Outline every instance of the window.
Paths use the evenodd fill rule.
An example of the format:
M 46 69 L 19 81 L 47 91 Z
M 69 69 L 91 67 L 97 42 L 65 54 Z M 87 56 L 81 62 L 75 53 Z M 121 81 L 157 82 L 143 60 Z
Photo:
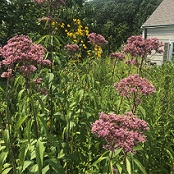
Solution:
M 171 61 L 173 59 L 174 55 L 174 41 L 172 41 L 171 43 L 170 41 L 169 48 L 169 56 L 168 60 Z
M 163 60 L 164 62 L 167 61 L 171 61 L 174 57 L 174 41 L 170 41 L 169 43 L 165 43 L 164 46 Z

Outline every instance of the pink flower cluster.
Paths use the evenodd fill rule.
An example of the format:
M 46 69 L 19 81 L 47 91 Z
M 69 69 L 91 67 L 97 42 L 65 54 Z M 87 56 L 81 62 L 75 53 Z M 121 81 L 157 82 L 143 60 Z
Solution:
M 107 41 L 106 41 L 104 37 L 102 35 L 94 33 L 92 33 L 88 35 L 88 38 L 91 43 L 96 45 L 101 46 L 109 42 Z
M 71 53 L 76 52 L 79 50 L 79 46 L 76 44 L 67 44 L 64 48 L 69 52 Z
M 125 59 L 125 55 L 121 52 L 113 52 L 115 53 L 111 53 L 110 56 L 111 58 L 115 58 L 119 60 L 121 60 Z
M 143 39 L 141 35 L 139 36 L 132 36 L 128 38 L 127 43 L 124 48 L 124 52 L 127 53 L 128 53 L 132 56 L 138 56 L 143 57 L 147 55 L 150 55 L 151 54 L 153 50 L 157 53 L 161 53 L 164 51 L 160 48 L 163 46 L 162 42 L 161 42 L 156 38 L 151 38 Z
M 40 4 L 45 2 L 45 0 L 33 0 L 33 2 Z
M 114 86 L 120 95 L 124 96 L 125 97 L 129 98 L 136 95 L 137 96 L 145 96 L 150 94 L 154 92 L 155 92 L 155 87 L 151 84 L 150 83 L 147 79 L 141 77 L 137 74 L 133 74 L 135 75 L 132 75 L 126 78 L 123 78 L 119 83 L 115 83 Z
M 54 3 L 58 3 L 62 5 L 66 4 L 65 3 L 65 0 L 56 0 L 52 2 Z M 33 0 L 34 4 L 35 3 L 41 4 L 45 2 L 47 0 Z
M 15 36 L 9 40 L 8 40 L 7 44 L 0 49 L 0 55 L 5 59 L 0 62 L 1 66 L 7 68 L 7 72 L 2 73 L 1 77 L 7 77 L 7 78 L 12 76 L 12 71 L 18 67 L 20 72 L 25 76 L 23 77 L 29 77 L 29 75 L 37 69 L 35 65 L 37 64 L 44 65 L 50 65 L 51 63 L 52 62 L 48 60 L 44 60 L 45 53 L 45 49 L 42 45 L 36 44 L 33 43 L 27 36 L 23 35 L 18 35 L 20 36 Z
M 132 65 L 139 66 L 140 64 L 137 59 L 133 59 L 131 60 L 127 60 L 126 59 L 125 64 L 130 65 Z
M 113 151 L 117 148 L 122 148 L 126 152 L 134 152 L 133 147 L 138 145 L 138 143 L 146 141 L 146 137 L 143 133 L 149 129 L 147 124 L 145 121 L 138 118 L 133 114 L 130 112 L 128 112 L 124 115 L 108 114 L 108 115 L 104 113 L 100 113 L 100 115 L 99 120 L 96 120 L 92 125 L 92 133 L 96 134 L 100 137 L 104 138 L 107 144 L 104 147 L 105 149 Z

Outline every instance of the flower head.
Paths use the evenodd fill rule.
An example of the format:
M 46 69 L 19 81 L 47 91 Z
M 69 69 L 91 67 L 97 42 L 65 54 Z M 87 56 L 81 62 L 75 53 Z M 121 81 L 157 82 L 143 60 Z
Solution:
M 133 114 L 131 112 L 127 112 L 125 115 L 121 115 L 111 114 L 100 113 L 100 115 L 99 120 L 96 120 L 92 125 L 92 132 L 105 139 L 106 143 L 107 144 L 103 147 L 109 150 L 113 151 L 117 148 L 122 148 L 126 152 L 134 152 L 133 147 L 138 145 L 138 143 L 146 141 L 146 137 L 143 133 L 149 129 L 147 124 L 145 121 L 138 118 Z
M 115 53 L 111 53 L 110 56 L 111 58 L 115 58 L 119 60 L 121 60 L 125 59 L 125 55 L 121 52 L 113 52 Z
M 15 69 L 16 65 L 18 65 L 17 68 L 19 68 L 19 72 L 28 77 L 30 73 L 34 72 L 36 69 L 35 65 L 38 64 L 43 65 L 52 63 L 48 60 L 44 60 L 45 52 L 46 50 L 42 45 L 33 43 L 27 36 L 23 35 L 18 35 L 20 36 L 15 36 L 9 40 L 8 41 L 6 45 L 0 49 L 0 55 L 4 58 L 0 63 L 2 68 L 2 66 L 3 66 L 8 69 Z
M 138 74 L 133 74 L 135 75 L 132 75 L 126 78 L 122 79 L 119 83 L 115 83 L 114 86 L 120 95 L 124 96 L 125 97 L 130 98 L 136 94 L 136 96 L 143 96 L 148 95 L 154 92 L 155 92 L 155 87 L 151 84 L 150 83 L 147 79 L 141 77 L 140 78 Z
M 45 2 L 45 0 L 33 0 L 33 2 L 40 4 Z
M 79 50 L 79 46 L 76 44 L 67 44 L 64 48 L 69 52 L 71 53 L 76 52 Z
M 150 55 L 151 54 L 153 50 L 158 53 L 162 53 L 164 51 L 160 48 L 163 46 L 162 42 L 161 42 L 156 38 L 150 38 L 144 39 L 141 35 L 139 36 L 133 36 L 129 37 L 126 44 L 124 48 L 124 52 L 127 53 L 128 53 L 132 56 L 138 56 L 143 57 L 147 55 Z
M 107 41 L 106 41 L 104 37 L 102 35 L 94 33 L 92 33 L 88 35 L 88 37 L 89 41 L 93 44 L 95 44 L 99 46 L 101 46 L 109 42 Z

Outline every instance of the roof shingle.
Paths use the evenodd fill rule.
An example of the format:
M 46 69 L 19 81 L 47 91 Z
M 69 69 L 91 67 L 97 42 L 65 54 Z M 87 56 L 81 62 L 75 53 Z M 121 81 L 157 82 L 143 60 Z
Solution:
M 163 0 L 161 3 L 148 19 L 146 21 L 142 26 L 143 27 L 157 26 L 174 25 L 174 0 Z

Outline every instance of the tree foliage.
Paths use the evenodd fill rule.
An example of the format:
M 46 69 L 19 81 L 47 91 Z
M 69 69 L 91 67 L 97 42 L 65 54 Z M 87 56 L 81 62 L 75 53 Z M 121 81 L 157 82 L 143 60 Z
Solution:
M 145 21 L 152 13 L 159 4 L 160 4 L 161 0 L 155 0 L 157 1 L 149 0 L 106 0 L 108 1 L 102 0 L 85 1 L 83 0 L 66 0 L 66 5 L 58 9 L 56 13 L 58 17 L 68 22 L 72 20 L 72 18 L 78 18 L 84 21 L 93 32 L 99 33 L 106 37 L 109 42 L 108 47 L 108 52 L 114 51 L 120 47 L 126 40 L 129 36 L 142 33 L 140 27 Z M 0 43 L 3 44 L 11 37 L 17 34 L 24 34 L 33 35 L 38 32 L 42 35 L 41 27 L 37 22 L 39 17 L 41 17 L 45 15 L 49 15 L 49 11 L 45 10 L 46 7 L 40 6 L 39 4 L 35 5 L 31 0 L 11 0 L 10 2 L 5 0 L 1 0 L 0 7 L 0 27 L 1 31 L 0 36 Z
M 141 26 L 145 21 L 152 13 L 160 3 L 162 1 L 160 0 L 155 0 L 157 1 L 149 0 L 116 0 L 110 0 L 106 1 L 102 0 L 93 0 L 88 3 L 85 7 L 89 10 L 89 6 L 93 6 L 93 8 L 91 8 L 91 12 L 89 15 L 89 11 L 87 11 L 88 15 L 88 18 L 90 21 L 92 29 L 97 32 L 102 34 L 107 37 L 111 44 L 112 44 L 110 48 L 112 51 L 112 45 L 118 49 L 121 45 L 123 43 L 124 43 L 129 36 L 142 33 L 141 32 Z

